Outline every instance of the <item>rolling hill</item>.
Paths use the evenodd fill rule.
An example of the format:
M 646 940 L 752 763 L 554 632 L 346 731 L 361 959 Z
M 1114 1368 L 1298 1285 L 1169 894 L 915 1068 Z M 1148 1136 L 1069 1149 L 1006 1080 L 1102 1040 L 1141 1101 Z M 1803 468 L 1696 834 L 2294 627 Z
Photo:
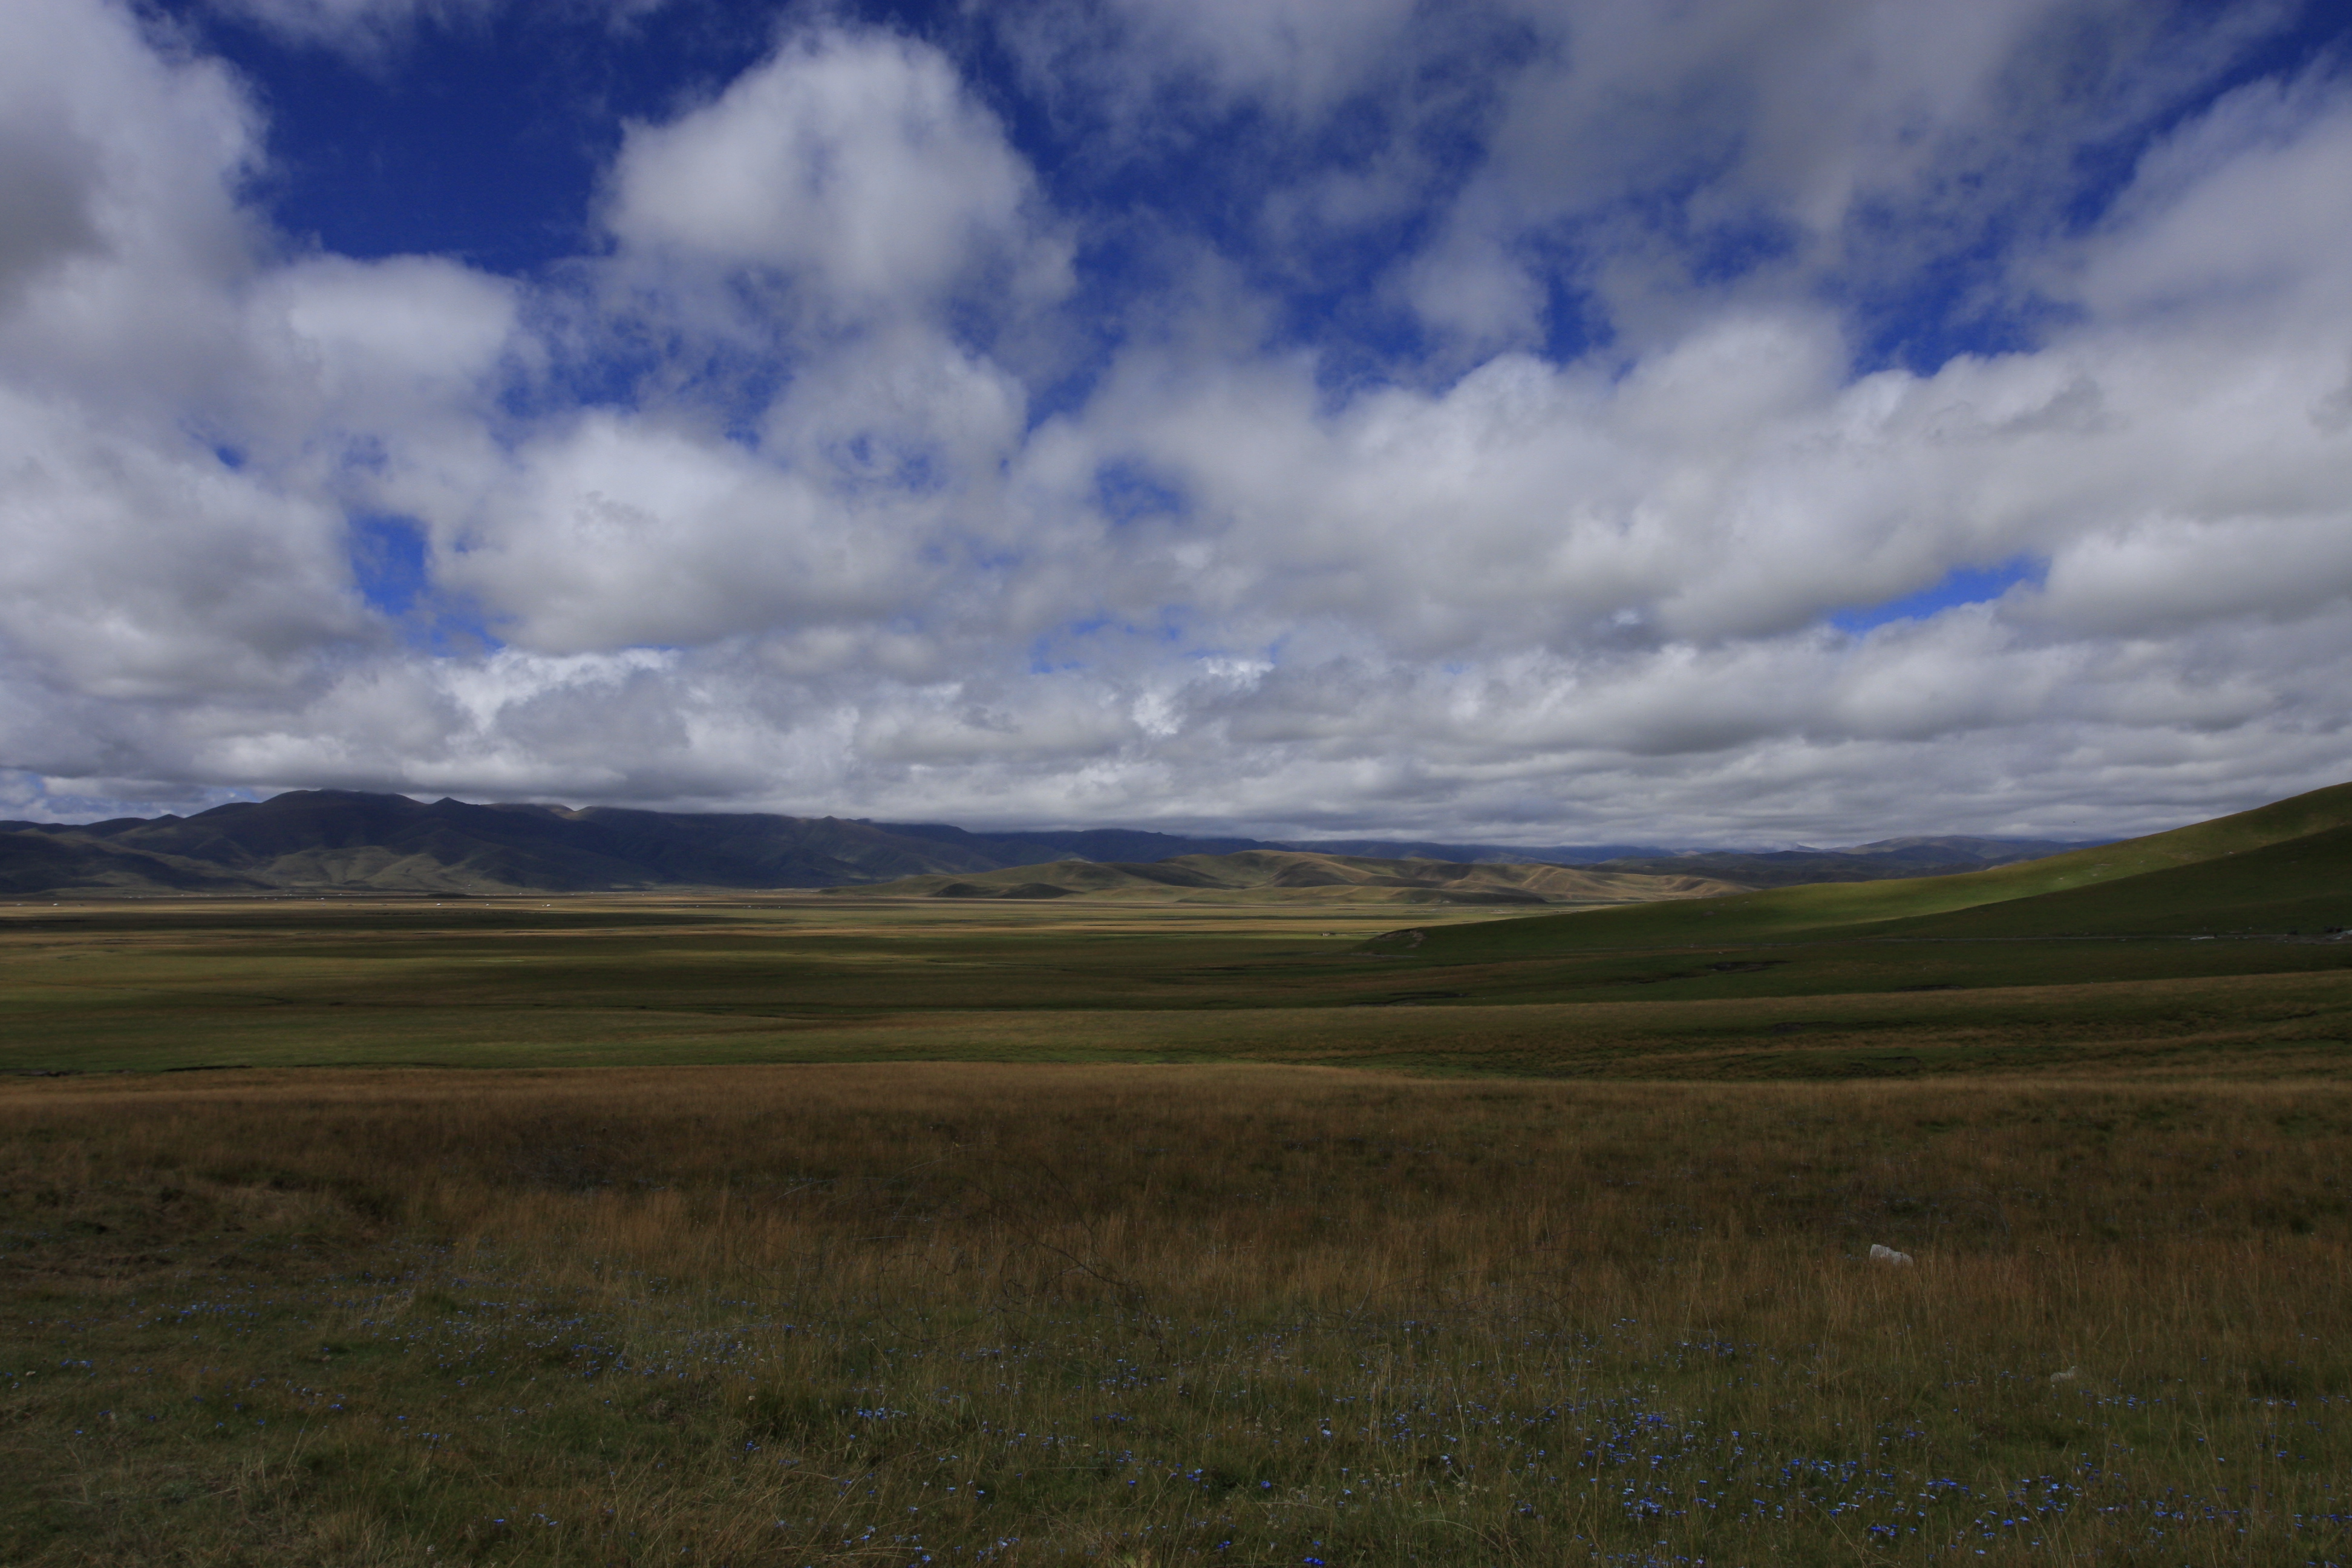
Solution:
M 1634 845 L 1509 847 L 1349 839 L 1345 847 L 1116 829 L 974 832 L 949 825 L 521 804 L 421 803 L 401 795 L 320 789 L 291 792 L 257 803 L 233 803 L 198 814 L 79 824 L 0 822 L 0 897 L 262 893 L 336 889 L 436 896 L 669 888 L 809 889 L 877 883 L 925 875 L 969 877 L 1061 860 L 1139 867 L 1186 857 L 1265 852 L 1309 854 L 1336 866 L 1358 860 L 1465 865 L 1580 865 L 1608 877 L 1753 886 L 1790 874 L 1790 854 L 1820 878 L 1881 876 L 1891 863 L 1884 846 L 1748 857 L 1724 854 L 1622 858 Z M 2024 850 L 2010 840 L 1918 840 L 1900 862 L 1958 869 Z M 1454 901 L 1559 901 L 1503 877 L 1455 886 Z M 1414 873 L 1410 883 L 1434 888 L 1444 880 Z M 1646 886 L 1604 880 L 1589 888 Z M 1753 861 L 1753 875 L 1726 875 Z M 1573 889 L 1561 898 L 1593 901 Z
M 1676 854 L 1626 856 L 1589 862 L 1590 868 L 1602 871 L 1704 877 L 1756 889 L 1832 882 L 1899 879 L 1944 875 L 2048 858 L 2096 845 L 2077 841 L 2029 840 L 1949 836 L 1888 839 L 1842 849 L 1811 848 L 1774 851 L 1687 851 Z
M 1367 944 L 1368 951 L 1412 951 L 1418 957 L 1467 961 L 1598 950 L 1895 937 L 1980 939 L 2095 935 L 2208 935 L 2318 930 L 2352 925 L 2352 784 L 2341 784 L 2175 830 L 2022 863 L 1955 875 L 1774 889 L 1641 908 L 1386 934 Z
M 187 817 L 127 818 L 86 825 L 0 823 L 0 894 L 194 892 L 226 894 L 325 888 L 441 895 L 637 889 L 665 887 L 810 888 L 887 879 L 922 872 L 984 872 L 1053 852 L 1145 858 L 1246 847 L 1253 840 L 1192 838 L 1129 830 L 987 836 L 951 827 L 748 814 L 693 814 L 531 805 L 476 805 L 446 799 L 427 805 L 397 795 L 324 790 L 286 793 L 261 803 L 234 803 Z
M 1215 856 L 1183 856 L 1152 863 L 1064 861 L 1012 868 L 977 876 L 929 875 L 832 891 L 844 896 L 1029 900 L 1064 898 L 1185 902 L 1341 902 L 1472 905 L 1616 904 L 1652 900 L 1704 897 L 1732 890 L 1725 884 L 1692 877 L 1633 876 L 1549 865 L 1472 864 L 1421 859 L 1390 859 L 1274 850 L 1250 850 Z

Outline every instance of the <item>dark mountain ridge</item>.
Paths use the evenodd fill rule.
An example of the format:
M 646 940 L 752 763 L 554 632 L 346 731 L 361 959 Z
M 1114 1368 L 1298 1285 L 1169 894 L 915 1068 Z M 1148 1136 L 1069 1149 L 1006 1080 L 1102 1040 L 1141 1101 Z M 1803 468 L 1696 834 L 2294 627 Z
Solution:
M 985 836 L 942 825 L 899 826 L 766 814 L 692 814 L 530 804 L 472 805 L 447 798 L 426 805 L 401 795 L 325 790 L 291 792 L 258 803 L 233 803 L 186 817 L 121 818 L 89 825 L 0 822 L 0 893 L 182 891 L 227 893 L 331 888 L 429 893 L 625 890 L 664 887 L 809 888 L 870 883 L 930 872 L 981 873 L 1049 858 L 1156 859 L 1265 847 L 1250 839 L 1207 839 L 1124 830 Z
M 624 890 L 672 887 L 774 889 L 865 885 L 929 874 L 976 874 L 1060 859 L 1134 865 L 1254 851 L 1306 851 L 1465 863 L 1583 865 L 1613 871 L 1769 885 L 1802 867 L 1811 880 L 1921 875 L 1926 868 L 1971 869 L 2053 851 L 1973 839 L 1896 840 L 1852 851 L 1795 851 L 1774 855 L 1622 855 L 1643 846 L 1522 847 L 1371 840 L 1276 843 L 1240 837 L 1196 837 L 1129 829 L 977 833 L 944 824 L 897 824 L 762 814 L 687 813 L 520 803 L 484 805 L 341 790 L 314 790 L 219 806 L 189 816 L 129 817 L 88 824 L 0 822 L 0 895 L 162 892 L 238 894 L 328 888 L 433 894 Z

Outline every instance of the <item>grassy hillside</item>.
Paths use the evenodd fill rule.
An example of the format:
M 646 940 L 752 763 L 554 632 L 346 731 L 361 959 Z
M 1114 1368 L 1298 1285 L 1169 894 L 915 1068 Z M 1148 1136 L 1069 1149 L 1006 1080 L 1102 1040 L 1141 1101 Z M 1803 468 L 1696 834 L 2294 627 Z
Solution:
M 1893 922 L 1883 934 L 1927 938 L 2002 938 L 2087 935 L 2207 935 L 2311 933 L 2352 926 L 2352 826 L 2343 826 L 2187 865 L 1949 913 Z
M 751 814 L 687 813 L 524 804 L 477 805 L 448 799 L 426 805 L 402 796 L 324 790 L 288 792 L 260 803 L 232 803 L 189 817 L 125 818 L 89 824 L 0 822 L 0 895 L 67 896 L 318 889 L 471 896 L 667 888 L 814 888 L 931 873 L 986 872 L 1054 853 L 1142 859 L 1188 853 L 1224 853 L 1254 843 L 1121 830 L 977 836 L 954 827 Z
M 835 896 L 1024 900 L 1066 898 L 1188 902 L 1342 902 L 1478 905 L 1610 904 L 1716 896 L 1735 889 L 1728 884 L 1706 879 L 1600 872 L 1551 865 L 1470 864 L 1428 860 L 1393 860 L 1316 853 L 1252 850 L 1230 854 L 1185 856 L 1152 863 L 1061 861 L 970 875 L 927 875 L 868 886 L 831 889 Z
M 1410 948 L 1419 956 L 1454 960 L 1520 957 L 1580 950 L 1811 940 L 1877 934 L 2003 936 L 2174 931 L 2339 925 L 2352 920 L 2332 890 L 2346 887 L 2341 830 L 2352 826 L 2352 784 L 2342 784 L 2168 832 L 1977 872 L 1890 881 L 1809 885 L 1625 910 L 1539 918 L 1373 939 L 1374 952 Z M 2228 861 L 2276 848 L 2278 852 L 2236 868 Z M 1933 920 L 1977 910 L 1965 926 Z M 2308 840 L 2301 853 L 2284 847 Z
M 109 894 L 171 892 L 236 893 L 260 890 L 268 884 L 215 867 L 173 856 L 127 850 L 85 835 L 45 830 L 42 825 L 0 825 L 0 897 L 47 896 L 55 891 Z
M 1819 883 L 1887 880 L 1947 875 L 2047 858 L 2094 846 L 2083 841 L 2021 840 L 1947 836 L 1882 840 L 1844 849 L 1803 849 L 1775 851 L 1707 851 L 1615 858 L 1590 863 L 1594 870 L 1708 877 L 1755 889 Z
M 1685 856 L 1596 865 L 1592 861 L 1638 846 L 1525 848 L 1432 844 L 1288 844 L 1121 829 L 974 833 L 946 825 L 507 803 L 489 805 L 323 789 L 229 804 L 198 814 L 77 824 L 0 821 L 0 896 L 64 897 L 260 893 L 274 890 L 376 891 L 430 897 L 696 889 L 827 888 L 932 876 L 938 884 L 892 890 L 929 897 L 951 879 L 970 884 L 944 896 L 1038 899 L 1091 893 L 1151 897 L 1185 880 L 1136 869 L 1180 859 L 1222 862 L 1246 853 L 1302 854 L 1309 861 L 1288 884 L 1213 866 L 1190 886 L 1207 895 L 1319 885 L 1347 901 L 1510 903 L 1643 901 L 1656 896 L 1659 877 L 1679 894 L 1950 872 L 2020 858 L 2018 843 L 1963 838 L 1888 841 L 1851 850 Z M 1436 863 L 1511 868 L 1572 865 L 1599 878 L 1536 889 L 1516 873 L 1469 879 L 1430 877 L 1424 868 Z M 1124 868 L 1123 874 L 1079 885 L 1040 866 L 1076 860 Z M 1380 886 L 1423 891 L 1381 894 Z

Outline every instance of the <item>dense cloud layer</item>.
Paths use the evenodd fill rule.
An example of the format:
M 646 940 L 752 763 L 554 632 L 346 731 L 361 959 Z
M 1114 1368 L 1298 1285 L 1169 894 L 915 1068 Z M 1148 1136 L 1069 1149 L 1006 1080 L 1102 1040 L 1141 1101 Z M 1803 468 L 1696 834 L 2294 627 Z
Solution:
M 2224 77 L 2292 11 L 2022 0 L 1959 7 L 1721 0 L 1674 12 L 1624 5 L 1078 4 L 1024 9 L 982 39 L 1004 73 L 984 85 L 957 47 L 841 19 L 786 18 L 758 65 L 615 138 L 584 255 L 510 278 L 441 256 L 340 257 L 288 236 L 267 212 L 269 123 L 249 84 L 121 3 L 19 0 L 0 77 L 0 810 L 78 813 L 310 784 L 1032 825 L 1115 822 L 1502 837 L 1852 840 L 1902 831 L 2126 832 L 2343 778 L 2352 636 L 2352 82 L 2327 60 Z M 240 0 L 246 20 L 399 68 L 401 29 L 480 23 L 493 1 Z M 1065 139 L 1050 170 L 1015 142 L 1012 101 Z

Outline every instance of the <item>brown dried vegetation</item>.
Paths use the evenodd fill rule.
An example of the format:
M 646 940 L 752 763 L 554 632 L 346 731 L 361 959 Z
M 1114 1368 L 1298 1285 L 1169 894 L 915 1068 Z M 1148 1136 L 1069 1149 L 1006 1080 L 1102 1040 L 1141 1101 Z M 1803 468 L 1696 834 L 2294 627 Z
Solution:
M 2103 1562 L 2294 1563 L 2343 1560 L 2352 1507 L 2351 1090 L 2331 1085 L 2064 1081 L 1771 1085 L 1462 1084 L 1298 1068 L 887 1065 L 588 1071 L 236 1073 L 19 1082 L 0 1094 L 0 1557 L 24 1563 L 1540 1563 Z M 1910 1269 L 1869 1265 L 1873 1241 L 1916 1255 Z

